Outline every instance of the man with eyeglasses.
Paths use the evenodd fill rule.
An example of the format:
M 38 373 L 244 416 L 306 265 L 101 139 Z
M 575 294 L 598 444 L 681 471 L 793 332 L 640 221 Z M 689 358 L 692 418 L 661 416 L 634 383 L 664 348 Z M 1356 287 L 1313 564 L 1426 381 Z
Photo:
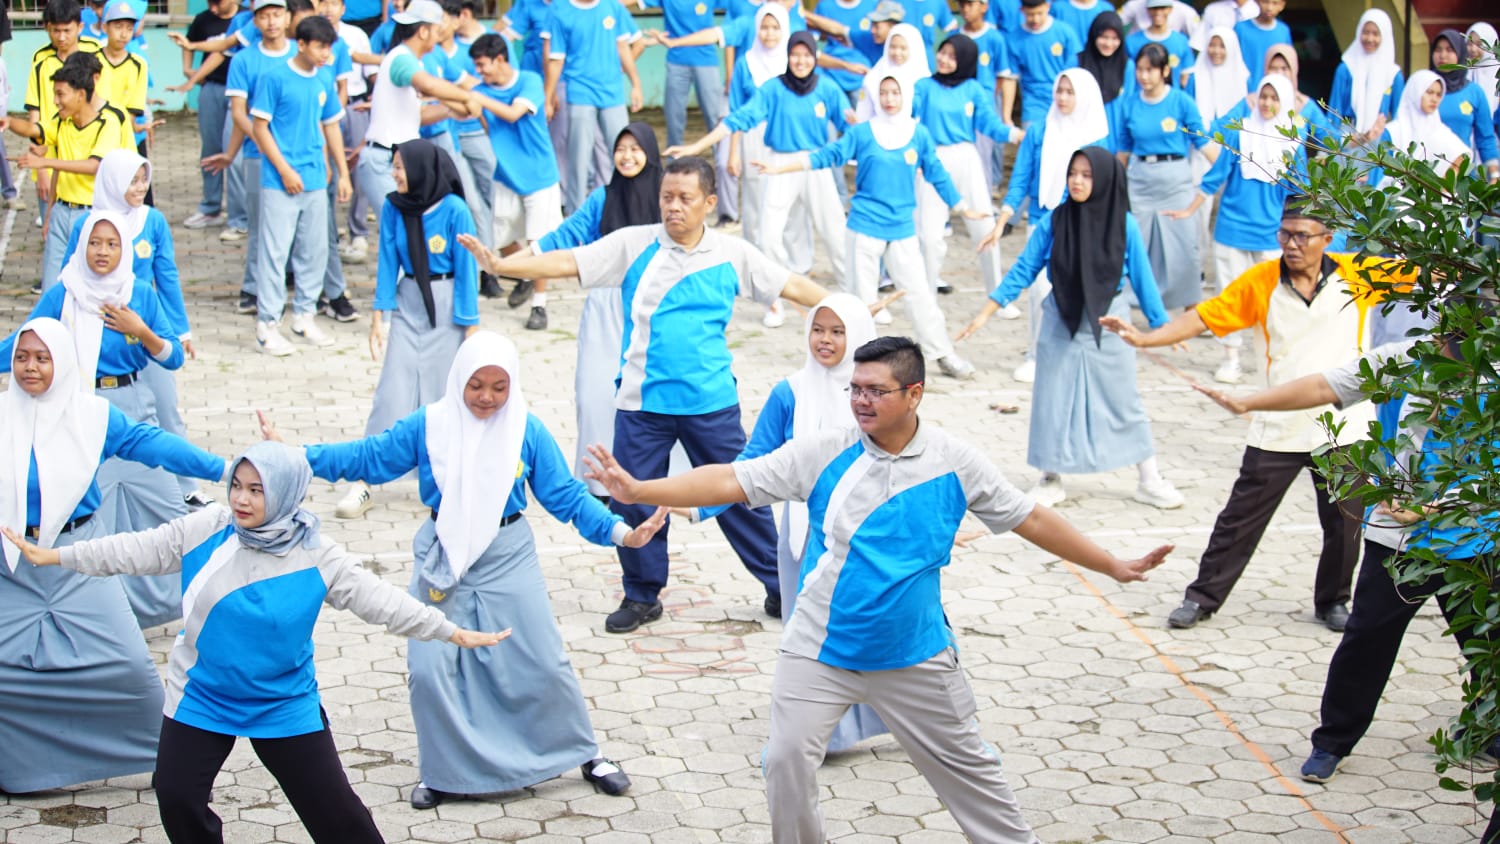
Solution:
M 779 844 L 822 844 L 825 840 L 815 777 L 834 725 L 852 704 L 867 703 L 879 714 L 971 841 L 987 844 L 1032 844 L 1036 841 L 1003 774 L 999 758 L 978 732 L 975 698 L 958 663 L 955 637 L 941 606 L 941 577 L 963 516 L 971 512 L 994 533 L 1012 531 L 1047 552 L 1123 582 L 1142 581 L 1173 549 L 1164 544 L 1139 559 L 1122 560 L 1095 544 L 1049 508 L 1037 505 L 1008 481 L 977 449 L 918 419 L 926 370 L 919 346 L 906 337 L 882 337 L 858 347 L 849 392 L 858 430 L 839 429 L 798 437 L 762 458 L 700 467 L 672 478 L 637 481 L 603 447 L 593 446 L 592 477 L 608 488 L 614 500 L 687 507 L 740 503 L 759 506 L 786 500 L 807 502 L 809 526 L 797 600 L 783 634 L 772 691 L 769 740 L 764 765 L 773 841 Z
M 1303 197 L 1288 198 L 1277 235 L 1283 257 L 1254 265 L 1216 297 L 1200 303 L 1158 329 L 1143 333 L 1116 317 L 1104 317 L 1100 323 L 1133 346 L 1143 348 L 1175 344 L 1207 330 L 1220 337 L 1246 328 L 1257 327 L 1267 346 L 1267 386 L 1272 387 L 1322 371 L 1362 354 L 1369 346 L 1371 325 L 1380 296 L 1359 274 L 1376 270 L 1377 261 L 1356 261 L 1353 256 L 1324 254 L 1334 234 L 1305 210 Z M 1242 574 L 1285 493 L 1304 467 L 1313 471 L 1312 452 L 1330 440 L 1318 421 L 1321 411 L 1256 412 L 1252 420 L 1239 473 L 1201 557 L 1197 578 L 1188 586 L 1183 603 L 1167 617 L 1170 627 L 1188 629 L 1217 612 Z M 1313 470 L 1317 515 L 1324 535 L 1314 583 L 1314 616 L 1331 630 L 1342 631 L 1347 621 L 1352 579 L 1358 560 L 1362 509 L 1358 501 L 1331 501 L 1324 480 Z M 1343 445 L 1363 436 L 1374 414 L 1364 405 L 1342 409 L 1336 444 Z

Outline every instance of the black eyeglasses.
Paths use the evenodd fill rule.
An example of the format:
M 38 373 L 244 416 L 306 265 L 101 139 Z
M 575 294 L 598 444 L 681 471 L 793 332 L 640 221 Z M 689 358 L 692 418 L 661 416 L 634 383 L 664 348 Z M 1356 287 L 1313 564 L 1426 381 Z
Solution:
M 869 388 L 851 384 L 844 389 L 850 396 L 852 400 L 859 400 L 866 397 L 872 401 L 879 401 L 889 394 L 903 392 L 917 386 L 921 386 L 924 383 L 919 381 L 894 389 Z
M 1278 242 L 1283 245 L 1293 244 L 1299 248 L 1305 247 L 1312 239 L 1326 236 L 1331 232 L 1325 231 L 1313 234 L 1298 232 L 1294 232 L 1284 229 L 1279 229 L 1276 234 Z

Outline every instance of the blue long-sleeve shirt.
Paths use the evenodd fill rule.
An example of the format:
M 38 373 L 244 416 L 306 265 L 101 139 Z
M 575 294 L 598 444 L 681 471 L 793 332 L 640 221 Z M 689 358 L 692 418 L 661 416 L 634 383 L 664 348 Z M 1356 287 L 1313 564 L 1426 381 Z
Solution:
M 142 344 L 106 326 L 102 333 L 96 373 L 100 376 L 118 376 L 138 372 L 154 360 L 168 370 L 180 369 L 185 359 L 180 340 L 171 326 L 158 296 L 147 282 L 136 279 L 129 306 L 167 346 L 163 358 L 153 358 Z M 59 283 L 44 293 L 23 323 L 42 316 L 61 319 L 66 288 Z M 10 372 L 16 334 L 12 333 L 0 345 L 0 372 Z
M 528 414 L 519 468 L 502 515 L 506 517 L 526 509 L 526 485 L 545 510 L 560 521 L 573 524 L 583 538 L 595 544 L 610 545 L 614 526 L 623 521 L 590 494 L 587 487 L 571 475 L 572 468 L 548 430 L 536 416 Z M 345 443 L 306 446 L 306 454 L 315 476 L 329 480 L 360 480 L 370 483 L 388 483 L 415 469 L 418 473 L 420 498 L 429 509 L 440 509 L 442 495 L 434 478 L 426 443 L 425 406 L 400 420 L 382 434 Z
M 885 241 L 892 241 L 915 236 L 916 197 L 915 176 L 919 167 L 924 178 L 950 207 L 958 206 L 963 200 L 936 154 L 936 147 L 929 132 L 918 124 L 909 142 L 899 149 L 888 150 L 877 143 L 868 123 L 860 123 L 837 140 L 819 149 L 810 156 L 810 166 L 814 169 L 838 167 L 851 160 L 857 161 L 855 194 L 851 198 L 847 229 Z
M 423 226 L 428 238 L 428 265 L 430 275 L 452 274 L 454 284 L 452 323 L 459 325 L 475 325 L 479 324 L 478 305 L 478 270 L 473 256 L 457 242 L 457 235 L 476 233 L 472 218 L 463 198 L 450 194 L 423 215 Z M 396 236 L 380 237 L 374 310 L 391 311 L 396 309 L 399 276 L 413 274 L 401 213 L 388 201 L 381 206 L 381 231 L 394 232 Z M 439 320 L 447 315 L 437 314 Z
M 179 337 L 186 337 L 191 331 L 184 304 L 178 270 L 175 260 L 175 248 L 169 225 L 161 211 L 150 207 L 145 225 L 132 244 L 132 269 L 136 278 L 150 283 L 156 291 L 174 330 Z M 86 216 L 81 216 L 76 219 L 65 248 L 62 264 L 66 265 L 80 241 Z
M 755 83 L 743 53 L 736 58 L 728 92 L 729 112 L 731 114 L 745 107 L 754 97 L 758 88 Z
M 189 442 L 152 425 L 133 421 L 111 404 L 104 442 L 98 458 L 99 465 L 112 456 L 151 467 L 165 469 L 173 474 L 217 482 L 223 478 L 225 467 L 224 459 L 198 448 Z M 41 493 L 35 456 L 32 452 L 29 461 L 27 495 L 27 526 L 39 525 L 41 517 Z M 93 514 L 100 506 L 101 494 L 96 481 L 91 481 L 81 500 L 76 504 L 69 521 Z
M 1275 235 L 1279 228 L 1285 199 L 1293 191 L 1287 182 L 1270 183 L 1244 177 L 1241 172 L 1241 158 L 1232 151 L 1239 149 L 1241 132 L 1237 129 L 1223 129 L 1224 147 L 1216 161 L 1202 179 L 1201 190 L 1210 199 L 1223 186 L 1224 192 L 1214 230 L 1214 242 L 1246 251 L 1271 251 L 1281 249 Z M 1305 147 L 1297 146 L 1295 173 L 1304 175 L 1306 168 Z
M 572 214 L 567 217 L 560 226 L 537 241 L 537 249 L 542 253 L 581 246 L 598 240 L 600 236 L 600 226 L 607 191 L 603 185 L 590 192 L 583 204 Z
M 1161 101 L 1149 103 L 1137 93 L 1124 108 L 1118 141 L 1119 150 L 1138 156 L 1163 155 L 1186 156 L 1192 147 L 1201 148 L 1209 142 L 1196 102 L 1183 91 L 1171 87 Z
M 1438 111 L 1444 124 L 1463 142 L 1477 151 L 1481 162 L 1486 163 L 1500 160 L 1500 144 L 1497 139 L 1493 117 L 1487 98 L 1479 85 L 1470 82 L 1458 91 L 1445 95 Z
M 1000 284 L 990 295 L 991 299 L 1001 306 L 1011 303 L 1034 282 L 1050 261 L 1054 239 L 1053 228 L 1054 214 L 1049 213 L 1035 224 L 1023 250 Z M 1126 252 L 1124 270 L 1143 312 L 1152 328 L 1159 327 L 1169 321 L 1151 268 L 1149 255 L 1138 225 L 1133 216 L 1126 216 Z M 1126 279 L 1122 279 L 1117 291 L 1123 288 Z
M 1341 61 L 1336 70 L 1328 100 L 1328 107 L 1335 116 L 1352 121 L 1356 119 L 1353 103 L 1353 84 L 1352 75 L 1347 64 Z M 1389 120 L 1394 119 L 1396 108 L 1400 101 L 1405 82 L 1403 73 L 1398 69 L 1391 85 L 1381 97 L 1380 111 Z
M 827 125 L 832 124 L 841 134 L 848 129 L 843 112 L 848 106 L 848 100 L 835 83 L 820 73 L 816 88 L 807 96 L 799 96 L 778 79 L 767 80 L 745 106 L 731 113 L 725 122 L 733 131 L 746 132 L 763 122 L 766 126 L 765 143 L 774 152 L 786 154 L 819 149 L 827 142 Z
M 1040 168 L 1041 154 L 1045 138 L 1045 121 L 1033 124 L 1017 147 L 1007 191 L 1002 202 L 1002 207 L 1008 207 L 1014 212 L 1022 207 L 1022 203 L 1029 200 L 1034 207 L 1040 208 Z M 1113 138 L 1107 138 L 1098 144 L 1114 152 Z
M 985 89 L 981 83 L 972 78 L 952 87 L 945 86 L 928 77 L 918 81 L 915 86 L 913 112 L 919 121 L 931 134 L 936 145 L 941 146 L 974 141 L 981 132 L 999 143 L 1010 143 L 1018 130 L 1003 123 L 995 111 L 993 92 Z

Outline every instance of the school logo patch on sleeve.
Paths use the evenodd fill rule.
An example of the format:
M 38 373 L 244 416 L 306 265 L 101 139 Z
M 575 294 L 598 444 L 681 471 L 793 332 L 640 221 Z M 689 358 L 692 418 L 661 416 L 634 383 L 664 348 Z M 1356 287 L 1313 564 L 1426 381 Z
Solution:
M 914 166 L 918 160 L 918 155 L 915 149 L 909 149 L 905 153 L 904 157 L 907 164 Z
M 1472 103 L 1463 100 L 1460 105 L 1459 109 L 1462 114 L 1466 116 L 1471 115 L 1474 109 Z
M 703 15 L 707 12 L 707 8 L 705 4 L 701 2 L 695 5 L 694 10 L 695 14 L 699 15 Z
M 935 16 L 929 13 L 923 17 L 922 22 L 924 26 L 930 28 L 935 25 Z
M 607 16 L 603 18 L 602 25 L 605 30 L 613 30 L 616 22 L 612 16 Z
M 1180 64 L 1180 57 L 1174 54 L 1169 56 L 1169 66 L 1175 68 Z
M 826 108 L 824 102 L 817 102 L 814 106 L 813 111 L 816 117 L 821 118 L 826 117 Z
M 134 249 L 136 255 L 140 260 L 149 259 L 152 255 L 152 249 L 151 244 L 147 241 L 143 240 L 136 243 Z
M 1161 121 L 1160 125 L 1163 132 L 1172 133 L 1176 131 L 1178 127 L 1177 121 L 1172 117 L 1168 116 Z
M 870 28 L 870 21 L 866 18 L 862 18 L 859 22 L 859 28 L 863 31 L 868 31 Z
M 319 92 L 318 97 L 318 104 L 320 107 L 325 105 L 327 99 L 326 92 Z
M 445 252 L 447 244 L 446 240 L 441 235 L 435 234 L 428 239 L 428 248 L 430 253 L 435 254 L 441 254 Z
M 988 66 L 991 61 L 990 57 L 988 53 L 980 53 L 978 60 L 979 64 L 983 66 Z
M 1050 49 L 1051 54 L 1055 57 L 1063 56 L 1064 48 L 1061 42 L 1055 42 Z
M 975 109 L 973 102 L 969 102 L 964 104 L 964 113 L 966 117 L 971 117 L 974 115 Z

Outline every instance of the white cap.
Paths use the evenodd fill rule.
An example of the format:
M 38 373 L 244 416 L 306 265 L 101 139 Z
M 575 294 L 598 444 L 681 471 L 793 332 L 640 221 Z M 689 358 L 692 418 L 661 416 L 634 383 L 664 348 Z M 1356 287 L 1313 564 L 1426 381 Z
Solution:
M 434 0 L 412 0 L 406 7 L 404 11 L 397 13 L 391 17 L 398 24 L 408 25 L 419 24 L 442 24 L 444 13 L 442 7 Z

